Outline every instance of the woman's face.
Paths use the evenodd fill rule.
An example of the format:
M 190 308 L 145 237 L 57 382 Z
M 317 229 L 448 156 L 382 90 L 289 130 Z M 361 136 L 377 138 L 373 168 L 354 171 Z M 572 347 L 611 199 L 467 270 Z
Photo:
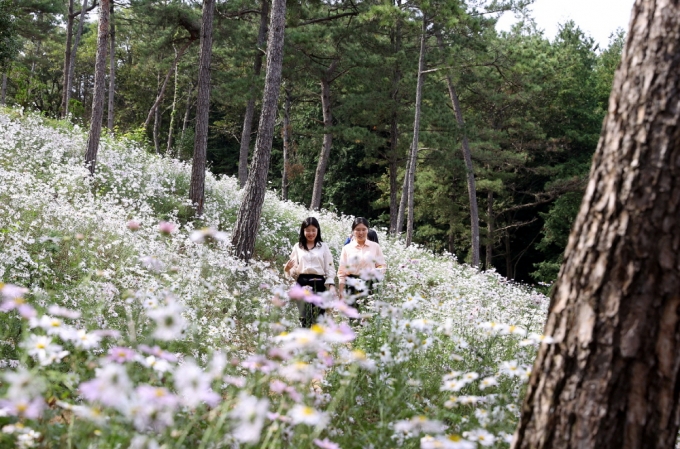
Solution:
M 304 234 L 307 241 L 307 242 L 311 243 L 315 242 L 318 233 L 318 229 L 314 225 L 310 225 L 304 229 Z
M 365 225 L 361 224 L 359 224 L 354 228 L 353 233 L 355 237 L 355 238 L 358 242 L 362 242 L 366 240 L 368 231 L 368 229 Z

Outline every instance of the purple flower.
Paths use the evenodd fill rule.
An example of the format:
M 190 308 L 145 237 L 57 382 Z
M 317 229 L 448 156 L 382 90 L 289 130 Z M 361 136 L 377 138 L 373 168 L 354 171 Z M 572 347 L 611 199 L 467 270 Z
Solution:
M 136 388 L 136 392 L 139 398 L 144 402 L 150 403 L 155 406 L 173 409 L 179 404 L 179 398 L 170 392 L 167 388 L 161 387 L 156 387 L 149 385 L 141 385 Z
M 83 397 L 90 401 L 96 401 L 108 406 L 125 409 L 129 402 L 128 395 L 131 389 L 131 382 L 124 367 L 116 364 L 109 364 L 97 370 L 96 378 L 80 384 L 79 389 Z
M 30 419 L 36 419 L 40 417 L 44 408 L 45 404 L 42 397 L 37 397 L 31 400 L 24 398 L 15 398 L 0 400 L 0 412 L 4 412 L 9 415 Z
M 266 374 L 276 369 L 277 365 L 276 363 L 269 360 L 265 357 L 261 355 L 252 355 L 241 363 L 241 366 L 251 371 L 252 372 L 259 371 Z
M 114 347 L 109 349 L 107 359 L 111 361 L 119 363 L 123 363 L 135 360 L 137 356 L 136 352 L 130 348 L 122 347 Z
M 167 351 L 162 350 L 158 345 L 151 347 L 143 344 L 138 346 L 139 350 L 147 354 L 152 355 L 158 358 L 163 359 L 169 362 L 177 362 L 177 357 L 173 354 Z
M 0 293 L 4 299 L 10 300 L 15 299 L 21 298 L 24 294 L 28 292 L 29 290 L 25 288 L 10 284 L 6 284 L 0 283 Z
M 315 445 L 322 449 L 341 449 L 339 445 L 325 438 L 324 440 L 315 439 L 314 441 L 313 441 Z

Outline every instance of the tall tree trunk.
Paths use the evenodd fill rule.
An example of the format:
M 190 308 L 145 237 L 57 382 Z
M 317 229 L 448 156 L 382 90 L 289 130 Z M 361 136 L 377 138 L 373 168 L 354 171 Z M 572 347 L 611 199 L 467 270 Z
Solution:
M 392 85 L 390 95 L 392 102 L 392 109 L 390 119 L 390 153 L 388 158 L 389 162 L 390 207 L 390 234 L 394 235 L 397 234 L 397 229 L 399 206 L 397 203 L 397 194 L 398 184 L 397 180 L 398 170 L 398 141 L 399 135 L 398 124 L 399 90 L 402 74 L 399 62 L 397 59 L 392 75 Z M 402 44 L 402 35 L 401 18 L 399 17 L 391 37 L 391 41 L 394 54 L 398 54 L 401 50 Z M 399 8 L 401 4 L 401 0 L 396 0 L 395 5 Z
M 146 119 L 144 123 L 144 128 L 147 128 L 156 111 L 160 106 L 160 105 L 163 100 L 165 91 L 170 77 L 175 70 L 178 62 L 188 48 L 193 42 L 192 40 L 189 40 L 180 50 L 176 55 L 165 77 L 160 89 L 157 97 L 148 114 Z M 212 36 L 211 39 L 211 45 L 212 47 Z
M 110 22 L 111 20 L 110 31 L 110 35 L 111 39 L 110 44 L 110 59 L 109 82 L 107 117 L 107 124 L 110 133 L 113 133 L 114 123 L 114 101 L 115 85 L 116 63 L 115 31 L 114 14 L 114 1 L 112 0 L 110 13 L 111 13 Z
M 160 154 L 159 133 L 161 118 L 160 108 L 156 108 L 154 115 L 154 121 L 152 133 L 155 151 L 156 154 Z
M 85 164 L 89 168 L 91 175 L 94 175 L 102 125 L 104 101 L 104 96 L 106 80 L 106 64 L 108 45 L 109 23 L 110 0 L 100 0 L 97 51 L 95 65 L 95 74 L 94 89 L 90 127 L 87 143 L 87 150 L 85 158 Z M 85 18 L 81 16 L 81 21 Z
M 492 262 L 493 256 L 493 247 L 495 240 L 494 233 L 495 221 L 493 203 L 494 205 L 494 199 L 493 192 L 489 191 L 487 194 L 487 231 L 486 254 L 486 258 L 485 269 L 490 270 L 493 266 Z
M 249 260 L 253 254 L 267 183 L 267 177 L 270 160 L 279 91 L 281 83 L 286 4 L 286 0 L 273 0 L 267 48 L 267 58 L 265 84 L 261 113 L 255 147 L 254 155 L 232 236 L 232 242 L 236 255 L 245 260 Z
M 476 186 L 470 148 L 468 139 L 464 129 L 465 123 L 457 94 L 450 75 L 447 74 L 446 78 L 450 98 L 455 114 L 457 122 L 463 132 L 461 149 L 465 163 L 469 201 L 470 205 L 471 227 L 471 241 L 472 265 L 478 267 L 480 263 L 479 224 L 478 205 L 477 201 Z M 443 43 L 440 39 L 440 47 L 443 47 Z
M 189 91 L 187 97 L 187 102 L 183 122 L 181 136 L 181 140 L 185 139 L 184 138 L 185 132 L 187 125 L 190 112 L 192 105 L 192 100 L 191 102 L 194 85 L 191 81 Z M 176 154 L 179 156 L 179 153 Z
M 68 82 L 70 71 L 71 56 L 73 36 L 74 8 L 74 0 L 69 0 L 68 7 L 66 26 L 66 42 L 64 56 L 63 82 L 62 85 L 63 90 L 62 93 L 62 101 L 60 110 L 62 118 L 66 116 L 66 110 Z
M 63 101 L 63 105 L 64 117 L 68 115 L 70 98 L 77 51 L 82 36 L 83 24 L 85 20 L 88 0 L 83 0 L 80 13 L 80 17 L 78 27 L 73 45 L 73 48 L 70 53 L 70 61 L 68 69 L 69 69 L 68 74 L 64 88 L 65 90 L 65 95 Z
M 316 170 L 310 209 L 315 210 L 320 210 L 324 178 L 327 169 L 332 143 L 333 136 L 331 131 L 332 125 L 332 113 L 331 106 L 330 85 L 332 80 L 332 76 L 337 66 L 338 61 L 334 60 L 324 72 L 320 83 L 321 87 L 321 98 L 324 129 L 323 144 Z
M 397 179 L 398 171 L 397 144 L 398 135 L 396 113 L 391 120 L 391 135 L 395 137 L 391 137 L 389 163 L 388 167 L 389 171 L 390 199 L 390 234 L 394 235 L 398 233 L 397 228 L 399 206 L 397 203 L 398 183 Z
M 513 267 L 512 260 L 512 252 L 509 231 L 505 231 L 504 236 L 505 250 L 506 272 L 506 278 L 511 280 L 514 279 Z
M 238 173 L 239 185 L 242 189 L 244 187 L 248 176 L 248 158 L 255 104 L 255 80 L 260 76 L 262 64 L 263 54 L 262 48 L 265 42 L 267 31 L 267 22 L 269 10 L 269 0 L 261 0 L 261 6 L 260 23 L 257 40 L 257 51 L 255 56 L 253 72 L 254 76 L 249 91 L 249 98 L 246 109 L 244 120 L 240 145 Z
M 290 119 L 291 97 L 290 89 L 286 88 L 285 93 L 284 119 L 283 126 L 283 162 L 282 185 L 282 200 L 288 200 L 288 192 L 289 186 L 288 173 L 291 145 L 291 128 Z
M 680 81 L 680 4 L 677 0 L 636 0 L 621 63 L 615 74 L 609 109 L 592 165 L 587 189 L 569 239 L 564 261 L 552 297 L 545 333 L 554 337 L 556 344 L 541 346 L 532 373 L 512 448 L 657 449 L 674 448 L 680 423 L 680 235 L 680 111 L 677 104 Z
M 6 104 L 6 100 L 7 80 L 7 74 L 3 72 L 2 77 L 2 87 L 0 97 L 0 104 L 3 106 L 7 105 Z
M 174 81 L 173 98 L 171 110 L 167 142 L 166 149 L 166 154 L 169 158 L 171 155 L 171 150 L 173 142 L 173 134 L 177 109 L 178 85 L 178 70 L 174 70 Z M 175 46 L 175 55 L 177 55 L 177 50 Z
M 210 71 L 212 48 L 212 40 L 213 20 L 215 5 L 215 0 L 204 0 L 203 7 L 200 46 L 200 55 L 198 85 L 196 121 L 191 180 L 189 197 L 195 209 L 196 215 L 201 216 L 203 211 L 206 163 L 207 142 L 209 122 L 210 92 Z
M 403 222 L 404 213 L 402 207 L 407 202 L 408 212 L 407 227 L 406 246 L 410 246 L 412 242 L 414 229 L 414 194 L 415 174 L 417 166 L 417 157 L 419 141 L 419 133 L 421 114 L 422 94 L 424 78 L 427 31 L 427 18 L 423 14 L 422 32 L 421 37 L 419 57 L 415 110 L 413 139 L 402 194 L 402 198 L 406 197 L 407 201 L 402 201 L 400 205 L 399 218 Z M 398 229 L 401 230 L 401 223 L 398 223 Z

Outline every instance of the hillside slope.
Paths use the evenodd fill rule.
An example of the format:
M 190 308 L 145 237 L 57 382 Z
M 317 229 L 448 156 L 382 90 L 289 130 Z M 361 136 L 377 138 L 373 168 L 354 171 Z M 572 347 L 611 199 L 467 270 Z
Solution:
M 207 176 L 205 214 L 199 223 L 186 219 L 190 165 L 150 154 L 132 142 L 103 139 L 94 180 L 82 165 L 86 136 L 79 128 L 9 109 L 0 111 L 0 273 L 5 313 L 0 314 L 0 364 L 10 367 L 0 388 L 0 425 L 11 425 L 0 441 L 22 441 L 47 447 L 97 441 L 97 447 L 164 444 L 171 447 L 253 444 L 259 447 L 467 447 L 474 444 L 503 446 L 513 428 L 523 383 L 534 355 L 547 308 L 547 298 L 524 286 L 509 283 L 494 273 L 480 273 L 447 255 L 437 255 L 416 246 L 409 247 L 380 234 L 389 269 L 381 289 L 371 302 L 372 315 L 359 328 L 351 329 L 341 311 L 332 312 L 332 320 L 310 330 L 296 329 L 296 309 L 285 294 L 291 283 L 280 270 L 304 218 L 311 214 L 320 220 L 323 236 L 337 258 L 353 218 L 325 212 L 311 213 L 302 206 L 278 200 L 274 191 L 267 193 L 256 250 L 258 258 L 247 265 L 230 255 L 228 241 L 241 196 L 235 178 Z M 217 240 L 200 242 L 196 227 L 224 231 Z M 166 401 L 148 399 L 151 388 Z M 22 388 L 16 379 L 23 376 L 31 381 Z

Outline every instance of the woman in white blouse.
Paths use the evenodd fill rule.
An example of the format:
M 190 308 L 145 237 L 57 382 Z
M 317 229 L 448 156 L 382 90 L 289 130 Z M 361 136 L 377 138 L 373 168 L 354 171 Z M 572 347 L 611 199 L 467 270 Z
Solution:
M 303 221 L 300 228 L 299 241 L 293 247 L 289 259 L 284 268 L 285 272 L 295 279 L 300 286 L 307 286 L 315 293 L 325 292 L 328 288 L 331 292 L 335 292 L 335 268 L 332 255 L 327 244 L 322 242 L 320 225 L 317 219 L 312 216 Z M 304 301 L 298 301 L 298 306 L 300 313 L 300 319 L 302 326 L 308 328 L 317 321 L 318 316 L 325 313 L 325 309 Z
M 369 223 L 364 217 L 357 217 L 352 224 L 352 240 L 343 247 L 339 263 L 338 274 L 340 293 L 344 294 L 345 284 L 349 286 L 348 291 L 351 296 L 363 296 L 372 292 L 373 282 L 382 280 L 387 267 L 385 259 L 379 244 L 368 239 Z M 360 292 L 353 286 L 360 277 L 365 281 L 366 290 Z M 358 310 L 359 305 L 355 302 L 355 306 Z M 348 282 L 351 278 L 355 279 Z

